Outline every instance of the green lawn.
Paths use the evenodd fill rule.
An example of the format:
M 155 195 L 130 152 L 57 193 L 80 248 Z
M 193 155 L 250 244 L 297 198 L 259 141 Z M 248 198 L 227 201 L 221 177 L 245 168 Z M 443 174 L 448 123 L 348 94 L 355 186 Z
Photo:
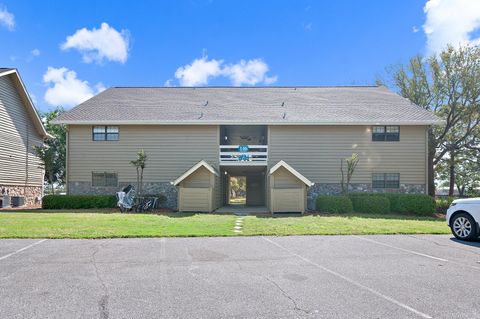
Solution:
M 243 235 L 276 235 L 280 236 L 293 235 L 336 235 L 359 234 L 449 234 L 450 230 L 446 224 L 445 220 L 431 217 L 416 217 L 397 215 L 384 216 L 376 215 L 354 214 L 347 215 L 325 215 L 294 217 L 284 217 L 266 218 L 249 216 L 244 219 L 244 226 Z
M 127 237 L 159 237 L 182 236 L 226 236 L 234 234 L 233 230 L 236 216 L 228 215 L 216 215 L 208 214 L 202 215 L 184 214 L 180 213 L 169 215 L 139 214 L 129 214 L 111 213 L 107 214 L 86 212 L 66 213 L 25 213 L 21 212 L 9 213 L 1 213 L 0 214 L 0 238 L 104 238 Z
M 0 238 L 103 238 L 126 237 L 160 237 L 183 236 L 234 236 L 239 235 L 233 232 L 236 216 L 232 215 L 175 213 L 171 214 L 134 214 L 100 213 L 94 210 L 78 210 L 74 212 L 44 211 L 36 212 L 0 212 Z M 449 229 L 443 219 L 420 217 L 396 216 L 387 216 L 351 214 L 347 215 L 297 216 L 290 217 L 250 216 L 245 217 L 243 231 L 240 235 L 304 235 L 367 234 L 450 234 Z

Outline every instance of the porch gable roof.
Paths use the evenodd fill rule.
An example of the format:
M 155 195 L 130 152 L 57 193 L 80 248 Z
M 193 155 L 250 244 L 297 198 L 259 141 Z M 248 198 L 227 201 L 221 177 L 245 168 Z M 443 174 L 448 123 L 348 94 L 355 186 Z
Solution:
M 269 175 L 273 174 L 273 173 L 281 167 L 283 167 L 293 175 L 309 187 L 313 186 L 315 184 L 312 182 L 303 175 L 296 170 L 284 161 L 282 160 L 281 160 L 271 168 L 269 172 Z
M 176 186 L 189 176 L 199 169 L 200 167 L 204 167 L 213 174 L 219 177 L 219 173 L 209 164 L 206 161 L 202 160 L 196 164 L 180 176 L 174 181 L 173 180 L 173 185 Z

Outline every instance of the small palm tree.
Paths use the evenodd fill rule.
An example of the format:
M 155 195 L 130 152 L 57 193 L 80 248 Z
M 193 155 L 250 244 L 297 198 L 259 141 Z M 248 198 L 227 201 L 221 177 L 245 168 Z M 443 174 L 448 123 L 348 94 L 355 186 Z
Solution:
M 359 160 L 358 155 L 359 154 L 353 153 L 350 158 L 341 159 L 340 167 L 341 173 L 341 181 L 342 195 L 348 195 L 349 188 L 351 179 L 352 177 Z M 344 171 L 344 160 L 346 163 L 346 171 Z
M 137 157 L 136 160 L 132 160 L 130 163 L 136 168 L 137 176 L 137 182 L 138 196 L 142 196 L 143 180 L 143 173 L 146 166 L 147 155 L 143 149 L 142 149 L 137 153 Z

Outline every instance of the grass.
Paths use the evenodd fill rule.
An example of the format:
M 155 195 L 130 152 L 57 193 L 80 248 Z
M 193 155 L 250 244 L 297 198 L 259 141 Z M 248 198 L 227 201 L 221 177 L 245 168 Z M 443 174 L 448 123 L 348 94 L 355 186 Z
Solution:
M 36 212 L 27 211 L 13 212 L 0 212 L 0 238 L 110 238 L 133 237 L 162 237 L 227 236 L 237 236 L 233 231 L 236 215 L 174 213 L 170 214 L 121 214 L 110 211 L 92 210 L 54 211 L 40 210 Z M 355 214 L 347 215 L 334 215 L 279 217 L 261 216 L 248 216 L 244 218 L 243 235 L 276 235 L 280 236 L 293 235 L 324 235 L 357 234 L 449 234 L 450 230 L 443 219 L 428 217 L 390 216 Z
M 287 217 L 261 218 L 253 216 L 249 216 L 244 219 L 244 226 L 243 235 L 276 235 L 280 236 L 293 235 L 350 235 L 354 234 L 358 235 L 363 234 L 449 234 L 450 230 L 443 219 L 431 217 L 417 217 L 401 215 L 376 215 L 358 214 L 357 213 L 344 215 L 315 215 L 299 217 Z
M 125 214 L 115 213 L 105 214 L 90 212 L 82 212 L 78 211 L 74 213 L 67 212 L 57 213 L 26 213 L 22 212 L 8 213 L 0 213 L 0 238 L 111 238 L 134 237 L 211 236 L 225 236 L 232 235 L 236 216 L 230 215 L 192 214 L 180 213 L 168 215 L 144 214 Z

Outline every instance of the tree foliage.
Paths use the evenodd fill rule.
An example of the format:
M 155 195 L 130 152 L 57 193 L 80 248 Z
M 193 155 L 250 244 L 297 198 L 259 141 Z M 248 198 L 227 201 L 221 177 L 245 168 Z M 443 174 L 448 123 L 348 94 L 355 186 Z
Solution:
M 465 165 L 460 165 L 467 155 L 478 157 L 480 148 L 480 47 L 466 46 L 456 48 L 449 46 L 439 54 L 425 59 L 420 56 L 412 57 L 408 64 L 395 67 L 390 70 L 391 77 L 400 94 L 421 107 L 434 113 L 445 121 L 443 125 L 434 126 L 429 129 L 429 194 L 434 195 L 434 168 L 448 170 L 450 193 L 453 193 L 453 187 L 457 182 L 455 178 L 457 170 L 470 167 Z M 461 156 L 462 161 L 457 160 L 457 156 Z M 441 172 L 441 176 L 445 176 L 445 172 Z
M 66 129 L 62 125 L 52 124 L 51 122 L 61 114 L 65 112 L 60 106 L 54 110 L 46 112 L 40 114 L 41 117 L 47 132 L 50 136 L 46 140 L 42 146 L 34 146 L 34 150 L 36 154 L 40 159 L 42 163 L 42 167 L 45 171 L 45 180 L 51 187 L 53 194 L 55 190 L 54 184 L 61 185 L 65 184 L 66 168 Z

